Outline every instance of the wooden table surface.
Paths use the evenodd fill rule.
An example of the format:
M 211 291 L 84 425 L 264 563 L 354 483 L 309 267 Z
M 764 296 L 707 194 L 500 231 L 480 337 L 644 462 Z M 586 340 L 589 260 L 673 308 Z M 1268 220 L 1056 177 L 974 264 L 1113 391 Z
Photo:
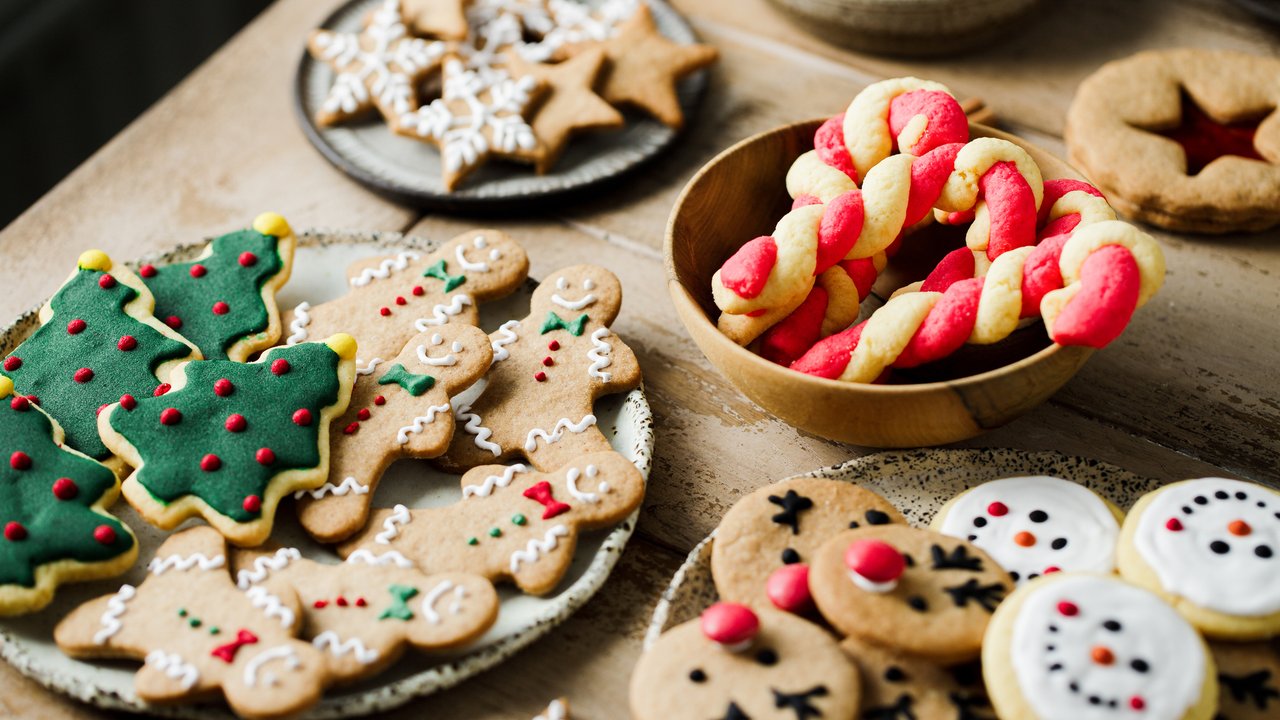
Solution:
M 639 354 L 657 423 L 657 458 L 638 532 L 607 585 L 577 616 L 499 668 L 391 715 L 397 717 L 530 718 L 557 694 L 570 696 L 576 718 L 603 720 L 624 716 L 628 681 L 652 607 L 678 564 L 740 495 L 775 479 L 873 451 L 806 436 L 764 413 L 718 377 L 685 333 L 668 299 L 660 249 L 668 211 L 687 179 L 717 152 L 744 137 L 793 120 L 838 113 L 863 86 L 878 79 L 911 73 L 945 82 L 961 97 L 980 96 L 996 112 L 1004 127 L 1062 156 L 1063 119 L 1077 83 L 1101 63 L 1142 49 L 1187 46 L 1237 49 L 1276 55 L 1278 35 L 1225 0 L 1048 1 L 1022 31 L 984 52 L 935 61 L 902 61 L 858 55 L 819 42 L 786 22 L 763 0 L 675 0 L 703 38 L 721 50 L 705 100 L 682 139 L 638 176 L 600 196 L 541 216 L 507 219 L 430 216 L 372 195 L 328 165 L 303 137 L 291 109 L 290 87 L 304 36 L 329 13 L 334 2 L 280 0 L 169 94 L 0 234 L 0 318 L 11 318 L 54 291 L 78 252 L 93 245 L 124 259 L 243 226 L 262 209 L 283 213 L 294 226 L 396 230 L 443 239 L 482 222 L 507 230 L 529 248 L 534 278 L 588 257 L 619 274 L 627 295 L 616 329 Z M 1167 481 L 1221 473 L 1274 483 L 1280 478 L 1280 231 L 1205 239 L 1156 231 L 1169 260 L 1167 284 L 1118 341 L 1095 357 L 1051 402 L 1012 424 L 961 446 L 998 446 L 1086 455 Z M 99 713 L 47 692 L 0 662 L 0 717 L 100 717 Z

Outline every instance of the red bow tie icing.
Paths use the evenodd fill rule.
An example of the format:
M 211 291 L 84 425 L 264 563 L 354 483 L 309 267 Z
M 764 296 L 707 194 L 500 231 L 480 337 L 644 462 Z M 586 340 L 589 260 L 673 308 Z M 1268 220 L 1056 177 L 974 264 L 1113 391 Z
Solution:
M 229 664 L 233 662 L 240 648 L 245 645 L 254 644 L 259 642 L 259 638 L 253 633 L 247 630 L 240 629 L 237 633 L 236 639 L 232 642 L 215 648 L 211 654 Z
M 700 625 L 704 635 L 709 639 L 731 650 L 744 649 L 759 631 L 759 619 L 749 607 L 737 603 L 719 602 L 707 608 L 700 617 Z
M 542 519 L 547 520 L 553 518 L 570 510 L 570 506 L 554 499 L 550 483 L 546 481 L 542 481 L 524 490 L 523 496 L 541 503 L 545 508 Z

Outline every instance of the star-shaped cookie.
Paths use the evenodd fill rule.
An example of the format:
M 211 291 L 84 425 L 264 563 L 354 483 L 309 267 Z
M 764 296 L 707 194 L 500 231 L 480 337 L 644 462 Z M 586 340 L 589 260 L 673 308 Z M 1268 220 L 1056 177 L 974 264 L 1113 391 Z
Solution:
M 603 48 L 591 48 L 562 63 L 551 65 L 529 62 L 513 53 L 508 55 L 508 67 L 515 77 L 531 75 L 545 85 L 547 94 L 534 115 L 531 124 L 533 131 L 539 142 L 539 147 L 534 153 L 535 167 L 538 174 L 546 174 L 557 161 L 573 135 L 584 130 L 621 127 L 625 123 L 623 116 L 592 89 L 606 57 Z
M 448 40 L 462 40 L 467 36 L 468 26 L 464 10 L 465 0 L 402 0 L 404 20 L 416 34 Z

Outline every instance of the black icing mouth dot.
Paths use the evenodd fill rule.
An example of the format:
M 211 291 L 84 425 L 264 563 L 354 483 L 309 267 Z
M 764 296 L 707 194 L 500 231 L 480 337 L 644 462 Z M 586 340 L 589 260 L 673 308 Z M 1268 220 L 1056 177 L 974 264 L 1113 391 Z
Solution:
M 688 675 L 690 681 L 701 684 L 707 680 L 707 675 L 701 668 L 694 668 Z
M 1140 659 L 1131 660 L 1130 667 L 1135 671 L 1141 673 L 1147 673 L 1150 668 L 1149 664 L 1144 660 Z
M 1273 555 L 1272 549 L 1266 545 L 1259 545 L 1254 550 L 1254 554 L 1258 557 L 1264 559 L 1270 559 Z
M 1197 496 L 1193 498 L 1193 502 L 1198 505 L 1208 505 L 1208 499 L 1203 496 Z
M 1184 514 L 1189 515 L 1193 514 L 1193 509 L 1188 506 L 1183 506 L 1181 509 Z
M 1246 493 L 1242 491 L 1235 492 L 1235 498 L 1242 501 L 1246 500 L 1248 497 Z
M 884 672 L 883 675 L 885 681 L 893 683 L 903 682 L 907 679 L 907 675 L 900 667 L 890 665 Z
M 1103 628 L 1111 632 L 1117 632 L 1121 631 L 1122 627 L 1118 621 L 1112 620 L 1108 620 L 1103 623 Z
M 881 511 L 875 510 L 868 510 L 865 514 L 866 522 L 870 525 L 885 525 L 891 522 L 889 515 Z
M 1215 497 L 1220 500 L 1226 500 L 1231 496 L 1225 491 L 1220 490 L 1215 492 Z
M 1068 544 L 1068 540 L 1065 538 L 1058 538 L 1053 540 L 1050 547 L 1054 550 L 1061 550 L 1065 548 Z
M 756 661 L 762 665 L 767 666 L 775 665 L 778 661 L 778 657 L 775 651 L 769 648 L 765 648 L 758 651 L 755 656 Z
M 987 526 L 987 521 L 985 517 L 977 516 L 973 521 L 973 526 L 980 528 Z
M 1029 519 L 1035 523 L 1042 523 L 1048 521 L 1048 514 L 1041 510 L 1034 510 L 1029 515 Z
M 795 550 L 791 548 L 785 548 L 781 554 L 781 560 L 783 564 L 788 565 L 799 563 L 801 560 L 799 553 Z
M 1217 554 L 1226 554 L 1230 551 L 1230 547 L 1226 542 L 1218 540 L 1210 542 L 1209 547 L 1211 551 Z
M 918 612 L 925 612 L 928 608 L 927 602 L 921 596 L 910 596 L 906 601 L 909 607 Z

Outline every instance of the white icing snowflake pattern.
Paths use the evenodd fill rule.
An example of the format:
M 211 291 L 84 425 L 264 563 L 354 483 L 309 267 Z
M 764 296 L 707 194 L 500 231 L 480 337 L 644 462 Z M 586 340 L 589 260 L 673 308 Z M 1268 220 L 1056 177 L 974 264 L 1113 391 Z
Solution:
M 510 48 L 528 62 L 546 62 L 562 58 L 561 51 L 570 44 L 607 40 L 616 35 L 620 24 L 633 16 L 641 0 L 605 0 L 599 3 L 586 3 L 579 0 L 477 0 L 467 11 L 469 26 L 473 29 L 468 43 L 477 49 L 467 61 L 474 68 L 483 62 L 501 62 L 500 53 Z

